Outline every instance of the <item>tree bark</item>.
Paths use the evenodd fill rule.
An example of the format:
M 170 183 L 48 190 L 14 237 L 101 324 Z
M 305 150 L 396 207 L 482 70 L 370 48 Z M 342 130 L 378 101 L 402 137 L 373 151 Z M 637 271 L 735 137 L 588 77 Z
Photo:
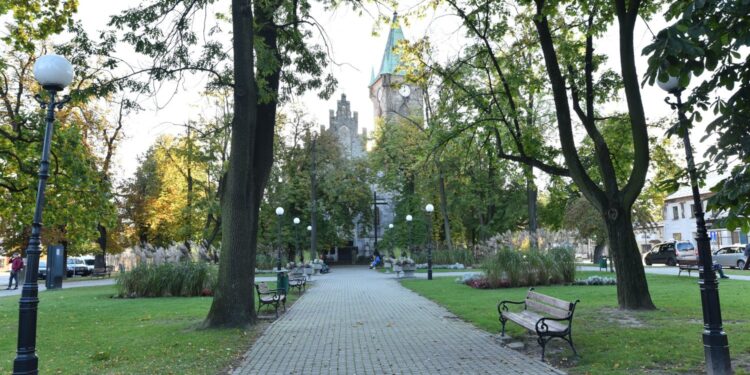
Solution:
M 107 239 L 107 228 L 100 224 L 97 224 L 97 229 L 99 233 L 99 238 L 96 240 L 100 247 L 102 258 L 95 257 L 95 267 L 100 268 L 106 268 L 106 261 Z M 101 259 L 101 262 L 98 260 Z
M 610 210 L 605 219 L 609 241 L 610 256 L 613 261 L 616 270 L 618 305 L 630 309 L 638 309 L 649 310 L 655 308 L 650 296 L 640 253 L 634 235 L 630 210 Z
M 538 190 L 534 180 L 533 167 L 527 167 L 525 167 L 526 180 L 527 200 L 529 227 L 529 231 L 530 245 L 532 249 L 539 249 L 537 216 L 537 202 Z
M 258 98 L 254 70 L 253 29 L 254 21 L 253 10 L 249 0 L 232 0 L 234 71 L 234 115 L 231 126 L 232 132 L 227 184 L 222 199 L 222 252 L 220 257 L 218 282 L 213 301 L 205 323 L 209 327 L 229 327 L 244 326 L 254 322 L 255 315 L 253 290 L 259 202 L 256 198 L 259 194 L 256 190 L 255 152 L 256 145 L 269 140 L 257 138 L 258 128 Z
M 595 245 L 594 250 L 592 257 L 593 261 L 595 264 L 599 262 L 602 256 L 605 246 L 605 242 L 601 242 L 597 241 Z
M 438 165 L 437 167 L 439 171 L 439 177 L 438 181 L 440 198 L 441 202 L 441 213 L 443 217 L 443 221 L 445 236 L 445 243 L 449 251 L 453 249 L 452 243 L 450 223 L 448 213 L 448 203 L 447 196 L 445 188 L 445 183 L 444 174 L 441 167 Z

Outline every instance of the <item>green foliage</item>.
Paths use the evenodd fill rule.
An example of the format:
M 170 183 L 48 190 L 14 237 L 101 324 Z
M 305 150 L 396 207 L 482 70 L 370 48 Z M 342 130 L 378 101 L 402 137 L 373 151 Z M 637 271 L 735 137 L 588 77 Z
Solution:
M 438 265 L 450 265 L 458 263 L 462 264 L 465 266 L 470 267 L 476 264 L 476 258 L 471 250 L 459 247 L 452 249 L 440 249 L 432 251 L 433 264 Z M 421 251 L 413 253 L 411 257 L 417 264 L 427 263 L 427 251 Z
M 750 170 L 747 166 L 750 162 L 750 135 L 747 131 L 747 124 L 750 117 L 750 82 L 747 77 L 750 71 L 746 50 L 750 43 L 750 18 L 747 1 L 692 0 L 675 2 L 669 7 L 665 15 L 673 24 L 660 31 L 652 44 L 643 49 L 643 53 L 650 55 L 646 81 L 650 84 L 660 81 L 666 81 L 668 76 L 679 77 L 681 86 L 686 88 L 693 75 L 702 79 L 690 93 L 682 109 L 689 120 L 683 124 L 677 123 L 671 129 L 672 134 L 681 136 L 691 129 L 693 122 L 701 122 L 704 114 L 709 111 L 715 118 L 706 128 L 708 135 L 716 134 L 717 142 L 708 148 L 707 155 L 711 160 L 710 164 L 703 165 L 704 171 L 715 168 L 719 174 L 729 174 L 729 176 L 711 189 L 717 194 L 709 200 L 709 209 L 728 213 L 724 223 L 731 229 L 742 227 L 744 232 L 750 230 Z
M 117 277 L 118 296 L 123 297 L 161 297 L 170 296 L 175 297 L 180 296 L 184 297 L 199 296 L 203 295 L 205 290 L 214 290 L 216 283 L 216 271 L 204 262 L 181 262 L 179 263 L 166 263 L 157 265 L 142 263 L 131 270 Z
M 523 252 L 507 248 L 500 248 L 495 254 L 488 257 L 482 264 L 482 269 L 490 285 L 494 287 L 511 287 L 545 285 L 565 283 L 573 282 L 575 275 L 575 265 L 573 253 L 570 249 L 556 248 L 545 251 L 533 251 Z
M 277 246 L 278 220 L 281 220 L 281 238 L 284 255 L 296 247 L 298 238 L 301 249 L 309 248 L 310 233 L 306 230 L 312 216 L 311 197 L 312 149 L 314 139 L 316 156 L 317 231 L 319 252 L 333 247 L 345 245 L 357 228 L 353 218 L 360 218 L 360 226 L 371 222 L 372 213 L 370 204 L 372 199 L 368 183 L 368 172 L 364 160 L 348 160 L 343 154 L 336 134 L 326 130 L 316 137 L 311 132 L 319 126 L 311 122 L 303 111 L 295 109 L 277 117 L 277 128 L 276 161 L 266 191 L 266 198 L 262 203 L 259 236 L 260 244 Z M 281 218 L 276 216 L 275 209 L 280 206 L 286 210 Z M 292 221 L 294 217 L 300 218 L 301 223 L 295 226 Z
M 69 0 L 65 1 L 55 0 L 6 0 L 0 3 L 0 17 L 10 12 L 12 21 L 7 23 L 8 33 L 1 38 L 4 43 L 10 46 L 16 51 L 28 53 L 33 53 L 37 46 L 37 42 L 46 40 L 51 36 L 62 32 L 68 26 L 72 24 L 72 18 L 78 8 L 78 0 Z

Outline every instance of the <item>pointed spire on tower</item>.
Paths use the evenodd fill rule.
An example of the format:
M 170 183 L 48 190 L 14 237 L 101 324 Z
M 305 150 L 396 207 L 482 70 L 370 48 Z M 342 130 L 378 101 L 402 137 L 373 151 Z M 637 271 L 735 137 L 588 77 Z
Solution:
M 392 21 L 380 68 L 379 75 L 386 74 L 401 74 L 396 70 L 400 62 L 400 55 L 394 51 L 400 41 L 405 40 L 403 32 L 399 24 L 397 12 L 394 12 Z

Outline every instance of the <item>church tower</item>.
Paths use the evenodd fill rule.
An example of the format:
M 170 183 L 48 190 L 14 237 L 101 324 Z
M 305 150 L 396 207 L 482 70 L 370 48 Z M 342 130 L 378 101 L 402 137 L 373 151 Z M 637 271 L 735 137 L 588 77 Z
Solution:
M 363 129 L 363 133 L 359 135 L 358 124 L 358 114 L 356 111 L 352 112 L 350 103 L 347 99 L 345 94 L 341 94 L 341 98 L 337 103 L 337 107 L 336 111 L 332 110 L 329 111 L 329 126 L 328 130 L 337 136 L 344 157 L 348 159 L 355 159 L 365 156 L 365 144 L 367 137 L 366 129 Z
M 398 50 L 400 42 L 405 41 L 404 35 L 398 21 L 397 14 L 394 13 L 380 67 L 377 75 L 373 74 L 369 88 L 369 96 L 373 104 L 375 117 L 384 119 L 388 122 L 407 117 L 414 119 L 423 117 L 423 94 L 421 89 L 415 85 L 405 82 L 405 75 L 400 66 L 401 60 Z

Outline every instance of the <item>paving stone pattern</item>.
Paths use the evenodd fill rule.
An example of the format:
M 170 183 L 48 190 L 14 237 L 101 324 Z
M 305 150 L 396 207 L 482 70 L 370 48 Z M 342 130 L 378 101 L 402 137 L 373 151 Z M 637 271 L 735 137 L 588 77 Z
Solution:
M 492 335 L 458 319 L 445 309 L 399 285 L 392 275 L 383 274 L 363 268 L 347 268 L 337 267 L 332 273 L 318 278 L 314 287 L 309 290 L 258 339 L 234 374 L 436 374 L 560 374 L 563 373 L 537 360 L 503 347 L 496 343 Z

